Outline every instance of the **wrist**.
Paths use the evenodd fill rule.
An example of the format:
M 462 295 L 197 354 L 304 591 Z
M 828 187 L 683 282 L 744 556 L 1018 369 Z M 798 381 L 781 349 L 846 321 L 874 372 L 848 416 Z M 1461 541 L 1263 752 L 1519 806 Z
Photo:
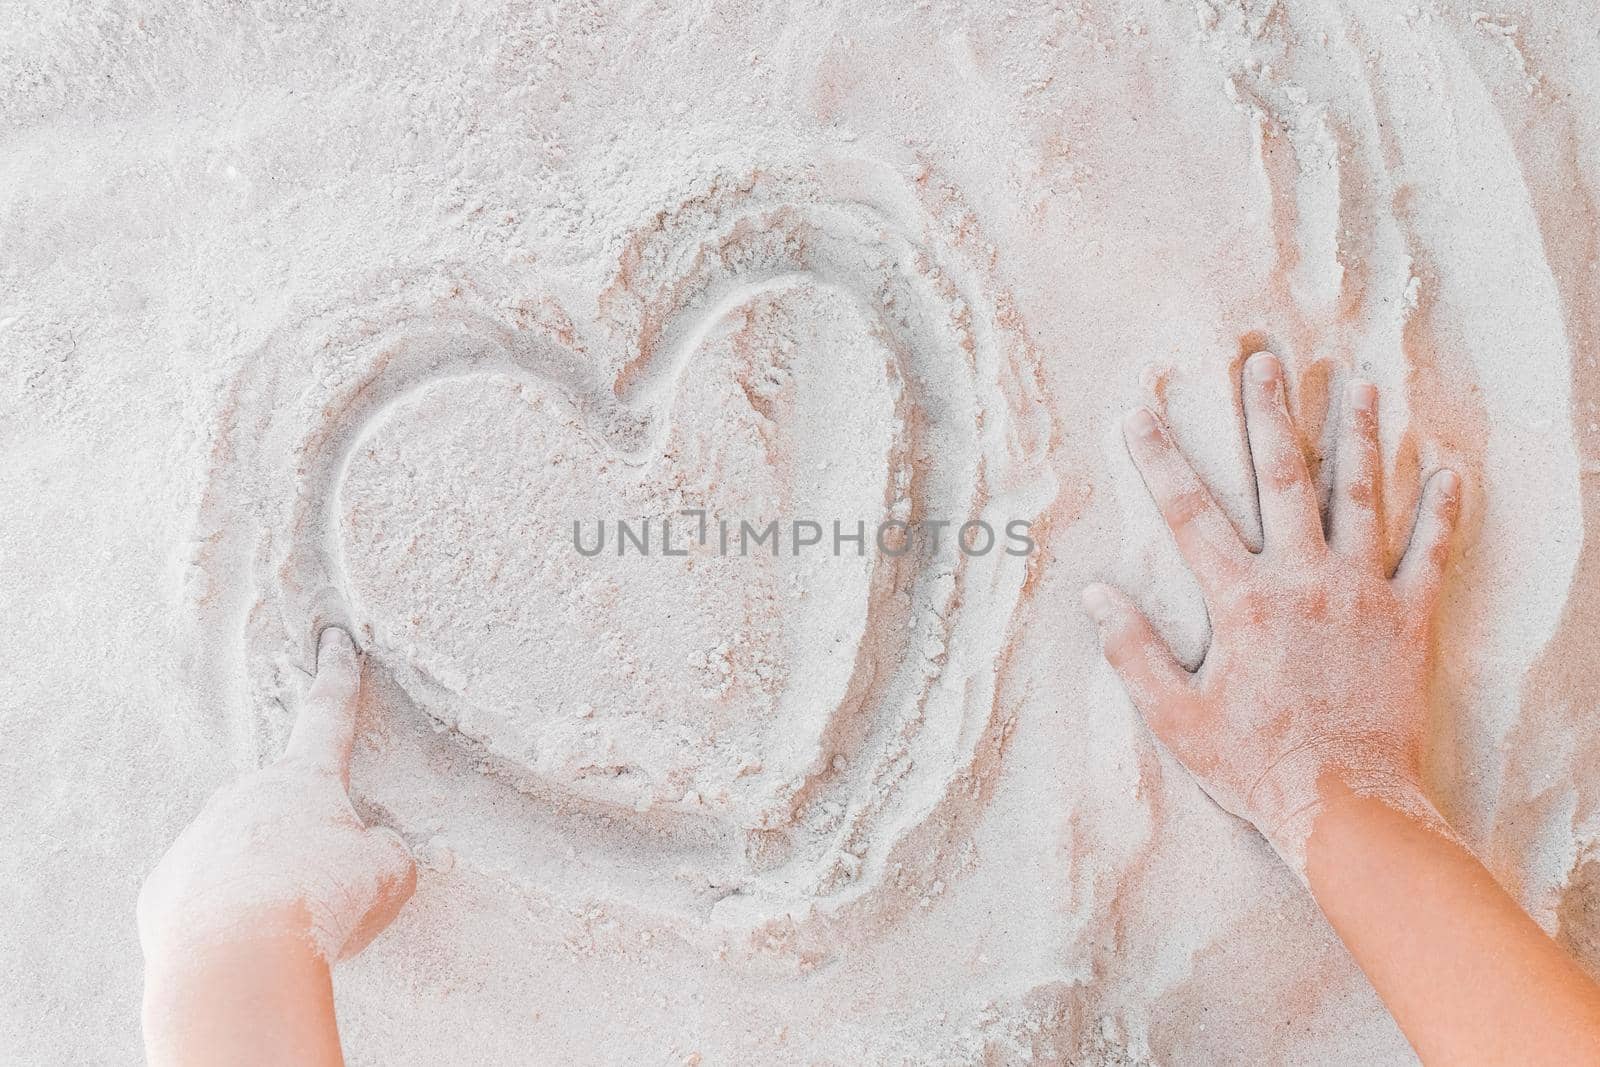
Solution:
M 177 961 L 208 959 L 212 957 L 267 953 L 276 954 L 295 946 L 315 950 L 310 911 L 302 905 L 265 905 L 220 901 L 215 898 L 191 900 L 161 908 L 154 917 L 141 916 L 141 941 L 147 964 L 163 968 Z
M 1267 808 L 1278 814 L 1260 826 L 1264 836 L 1290 867 L 1304 880 L 1306 855 L 1311 839 L 1325 819 L 1341 819 L 1351 811 L 1356 801 L 1374 800 L 1407 817 L 1431 827 L 1444 828 L 1444 821 L 1426 795 L 1414 759 L 1396 757 L 1391 746 L 1367 744 L 1334 744 L 1327 747 L 1345 750 L 1332 759 L 1327 751 L 1304 750 L 1273 768 L 1292 784 L 1276 784 L 1270 774 L 1258 791 L 1279 802 Z
M 142 1016 L 151 1063 L 264 1062 L 335 1062 L 311 1053 L 327 1049 L 332 1021 L 332 985 L 329 965 L 307 938 L 291 933 L 278 933 L 212 942 L 196 939 L 147 953 Z
M 1316 817 L 1307 827 L 1308 845 L 1365 820 L 1376 804 L 1386 811 L 1400 816 L 1410 822 L 1455 841 L 1455 835 L 1416 777 L 1381 779 L 1340 774 L 1329 776 L 1319 789 L 1322 800 Z
M 299 973 L 314 973 L 329 966 L 309 937 L 295 931 L 275 930 L 240 936 L 215 937 L 198 934 L 189 937 L 167 939 L 145 946 L 145 977 L 147 1000 L 151 993 L 187 997 L 203 991 L 220 976 L 245 978 L 289 970 Z M 247 989 L 247 982 L 238 982 L 233 987 Z

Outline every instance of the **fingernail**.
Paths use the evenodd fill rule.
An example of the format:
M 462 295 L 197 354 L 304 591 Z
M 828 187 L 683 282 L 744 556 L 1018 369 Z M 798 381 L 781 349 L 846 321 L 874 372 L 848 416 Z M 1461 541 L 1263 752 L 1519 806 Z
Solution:
M 329 626 L 323 630 L 319 637 L 318 648 L 318 658 L 320 663 L 323 656 L 331 653 L 354 652 L 355 646 L 352 636 L 342 628 L 337 626 Z
M 1154 415 L 1147 408 L 1139 408 L 1129 413 L 1124 420 L 1125 431 L 1141 439 L 1149 439 L 1155 437 L 1158 432 L 1158 423 Z
M 1460 486 L 1460 478 L 1453 470 L 1443 469 L 1436 476 L 1439 488 L 1444 493 L 1448 495 L 1456 494 Z
M 1247 372 L 1251 380 L 1262 383 L 1267 383 L 1275 380 L 1280 376 L 1281 365 L 1277 358 L 1270 353 L 1262 352 L 1251 356 L 1247 362 Z
M 1353 409 L 1364 412 L 1372 411 L 1375 406 L 1377 399 L 1377 390 L 1375 384 L 1362 380 L 1352 380 L 1349 384 L 1347 390 L 1348 402 Z
M 1104 622 L 1112 610 L 1113 602 L 1105 586 L 1098 584 L 1093 584 L 1084 588 L 1081 595 L 1082 604 L 1087 613 L 1098 623 Z

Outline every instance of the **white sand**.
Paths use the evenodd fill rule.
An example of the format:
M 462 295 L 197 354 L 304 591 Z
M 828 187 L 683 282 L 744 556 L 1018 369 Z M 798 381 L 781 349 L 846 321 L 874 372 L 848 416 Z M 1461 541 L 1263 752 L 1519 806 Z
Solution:
M 1432 772 L 1441 807 L 1539 919 L 1600 968 L 1599 573 L 1584 540 L 1599 457 L 1600 17 L 1581 4 L 1195 2 L 710 9 L 499 4 L 257 5 L 254 15 L 200 15 L 182 5 L 0 5 L 0 691 L 1 1060 L 136 1063 L 139 966 L 132 905 L 141 878 L 209 790 L 280 747 L 319 619 L 347 622 L 368 646 L 373 703 L 353 779 L 363 813 L 403 833 L 424 865 L 416 898 L 389 933 L 335 975 L 351 1062 L 1409 1062 L 1405 1043 L 1296 882 L 1253 832 L 1218 811 L 1151 741 L 1098 655 L 1075 603 L 1085 581 L 1114 580 L 1139 595 L 1192 661 L 1204 651 L 1204 612 L 1119 444 L 1117 415 L 1152 394 L 1245 530 L 1254 526 L 1230 384 L 1242 353 L 1266 344 L 1289 362 L 1298 411 L 1320 441 L 1324 400 L 1356 369 L 1381 384 L 1396 517 L 1414 500 L 1417 474 L 1447 461 L 1480 483 L 1447 596 Z M 1034 518 L 1039 557 L 577 557 L 569 520 L 673 514 L 686 507 L 746 518 Z

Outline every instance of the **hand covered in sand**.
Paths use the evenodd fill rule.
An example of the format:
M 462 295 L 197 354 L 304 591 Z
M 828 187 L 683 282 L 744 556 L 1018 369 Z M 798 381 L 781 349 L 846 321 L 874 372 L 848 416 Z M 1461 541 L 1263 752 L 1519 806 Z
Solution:
M 329 962 L 358 952 L 390 922 L 415 888 L 415 867 L 407 846 L 393 830 L 365 828 L 347 793 L 360 680 L 359 659 L 349 636 L 339 629 L 327 629 L 320 639 L 317 672 L 282 759 L 218 791 L 179 837 L 144 883 L 137 906 L 140 935 L 147 959 L 181 958 L 210 948 L 287 937 L 302 938 Z
M 1392 579 L 1384 570 L 1376 390 L 1370 383 L 1352 383 L 1337 453 L 1329 536 L 1325 538 L 1318 501 L 1286 403 L 1281 363 L 1262 353 L 1247 362 L 1243 386 L 1248 435 L 1257 484 L 1265 545 L 1252 554 L 1153 412 L 1140 408 L 1124 424 L 1128 447 L 1203 592 L 1211 620 L 1212 642 L 1197 673 L 1186 671 L 1124 594 L 1100 584 L 1084 590 L 1085 606 L 1100 626 L 1105 654 L 1152 729 L 1219 805 L 1256 826 L 1295 869 L 1303 872 L 1304 842 L 1318 814 L 1333 796 L 1371 795 L 1437 824 L 1420 786 L 1419 761 L 1430 669 L 1431 619 L 1459 507 L 1460 481 L 1452 471 L 1439 471 L 1428 481 L 1408 549 Z

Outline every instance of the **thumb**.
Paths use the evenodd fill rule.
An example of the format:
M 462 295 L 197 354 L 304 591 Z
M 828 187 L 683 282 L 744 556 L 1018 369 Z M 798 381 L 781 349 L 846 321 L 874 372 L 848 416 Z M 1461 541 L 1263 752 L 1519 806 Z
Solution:
M 1104 656 L 1118 675 L 1130 698 L 1158 734 L 1162 733 L 1165 724 L 1157 720 L 1164 709 L 1175 705 L 1174 699 L 1189 687 L 1192 678 L 1176 659 L 1145 617 L 1122 592 L 1104 584 L 1092 584 L 1084 589 L 1082 596 L 1084 608 L 1098 626 Z

